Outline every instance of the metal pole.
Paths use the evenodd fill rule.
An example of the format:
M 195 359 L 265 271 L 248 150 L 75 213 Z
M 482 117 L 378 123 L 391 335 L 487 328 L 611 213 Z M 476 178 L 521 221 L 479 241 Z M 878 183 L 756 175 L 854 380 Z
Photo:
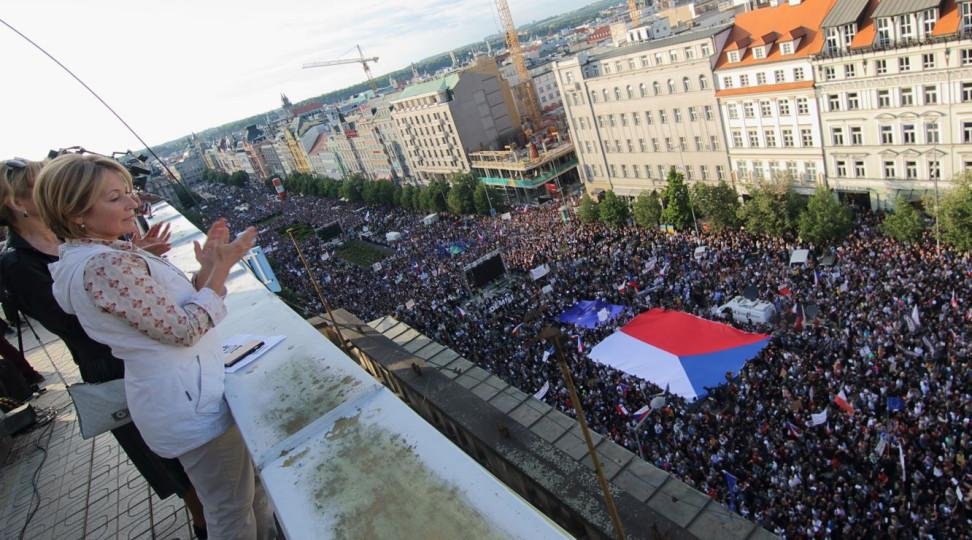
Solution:
M 569 368 L 560 342 L 561 334 L 557 328 L 548 325 L 541 333 L 540 337 L 552 343 L 556 350 L 559 366 L 577 416 L 577 420 L 583 435 L 594 466 L 596 475 L 605 499 L 606 504 L 618 538 L 622 540 L 626 537 L 621 520 L 607 481 L 604 475 L 600 460 L 594 446 L 586 421 L 586 417 L 580 400 L 575 388 Z
M 939 224 L 940 216 L 940 195 L 938 178 L 936 177 L 934 182 L 936 198 L 935 209 L 935 223 L 936 245 L 936 252 L 939 256 L 941 249 L 940 240 L 940 228 Z
M 342 334 L 328 303 L 325 298 L 298 244 L 292 233 L 292 229 L 288 228 L 287 233 L 292 242 L 313 286 L 329 317 L 332 325 L 339 339 L 342 350 L 346 349 L 347 343 Z

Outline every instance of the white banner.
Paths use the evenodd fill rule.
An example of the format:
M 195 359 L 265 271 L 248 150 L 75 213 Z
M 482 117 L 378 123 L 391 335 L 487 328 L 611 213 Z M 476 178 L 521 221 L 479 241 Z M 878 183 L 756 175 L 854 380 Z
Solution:
M 377 262 L 372 265 L 373 270 L 377 272 L 382 270 L 382 266 L 380 262 Z
M 549 265 L 545 263 L 535 268 L 530 271 L 531 280 L 535 281 L 547 275 L 550 270 Z
M 828 420 L 828 409 L 825 409 L 819 413 L 811 413 L 811 426 L 815 426 L 825 424 Z
M 544 383 L 544 385 L 532 396 L 538 400 L 542 400 L 544 396 L 548 393 L 550 386 L 549 381 Z

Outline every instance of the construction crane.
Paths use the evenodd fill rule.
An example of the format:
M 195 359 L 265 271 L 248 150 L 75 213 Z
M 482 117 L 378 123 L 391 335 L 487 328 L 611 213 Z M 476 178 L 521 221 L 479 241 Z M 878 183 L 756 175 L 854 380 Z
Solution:
M 517 93 L 520 97 L 520 102 L 524 107 L 524 115 L 528 117 L 534 130 L 540 130 L 542 121 L 538 98 L 529 72 L 526 65 L 518 35 L 509 7 L 506 0 L 496 0 L 496 5 L 506 38 L 506 43 L 515 66 L 519 80 L 517 87 Z
M 640 22 L 640 11 L 638 8 L 636 0 L 628 0 L 628 6 L 632 27 L 637 27 Z
M 361 63 L 372 91 L 377 95 L 377 86 L 373 79 L 369 63 L 374 63 L 378 61 L 378 57 L 372 57 L 368 58 L 364 57 L 362 50 L 360 45 L 355 45 L 359 54 L 359 58 L 355 58 L 338 60 L 334 60 L 306 63 L 301 67 L 304 69 L 333 66 L 354 63 Z

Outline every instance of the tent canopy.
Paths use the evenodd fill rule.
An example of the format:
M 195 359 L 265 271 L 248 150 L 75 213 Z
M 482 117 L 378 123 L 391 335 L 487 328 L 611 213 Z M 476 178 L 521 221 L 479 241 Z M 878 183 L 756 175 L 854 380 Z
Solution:
M 649 381 L 689 400 L 702 398 L 709 392 L 705 389 L 723 384 L 727 372 L 736 373 L 765 347 L 769 340 L 768 335 L 744 332 L 727 325 L 700 318 L 690 314 L 656 308 L 643 313 L 594 347 L 589 355 L 595 361 Z

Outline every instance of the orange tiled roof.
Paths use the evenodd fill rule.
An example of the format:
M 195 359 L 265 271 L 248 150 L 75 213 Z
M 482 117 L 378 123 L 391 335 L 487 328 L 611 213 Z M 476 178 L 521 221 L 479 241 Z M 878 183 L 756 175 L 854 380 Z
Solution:
M 722 89 L 715 92 L 716 97 L 726 97 L 753 94 L 760 94 L 781 91 L 785 91 L 803 88 L 809 88 L 813 86 L 813 80 L 806 80 L 793 82 L 747 87 Z
M 850 45 L 851 50 L 859 48 L 868 47 L 872 45 L 876 36 L 876 24 L 871 16 L 877 7 L 880 0 L 870 0 L 863 13 L 861 19 L 862 23 Z
M 798 5 L 793 6 L 784 0 L 776 7 L 766 7 L 737 15 L 727 43 L 731 44 L 722 51 L 716 64 L 716 69 L 737 67 L 788 60 L 805 57 L 818 53 L 823 48 L 824 36 L 820 29 L 820 24 L 837 0 L 805 0 Z M 786 56 L 781 55 L 778 46 L 774 45 L 765 58 L 756 59 L 749 50 L 739 62 L 729 64 L 726 52 L 733 50 L 735 44 L 750 39 L 754 36 L 764 36 L 769 33 L 775 31 L 785 34 L 803 26 L 807 31 L 794 53 Z
M 960 20 L 960 15 L 958 6 L 956 0 L 946 0 L 941 12 L 940 16 L 931 34 L 936 37 L 950 35 L 958 32 Z

